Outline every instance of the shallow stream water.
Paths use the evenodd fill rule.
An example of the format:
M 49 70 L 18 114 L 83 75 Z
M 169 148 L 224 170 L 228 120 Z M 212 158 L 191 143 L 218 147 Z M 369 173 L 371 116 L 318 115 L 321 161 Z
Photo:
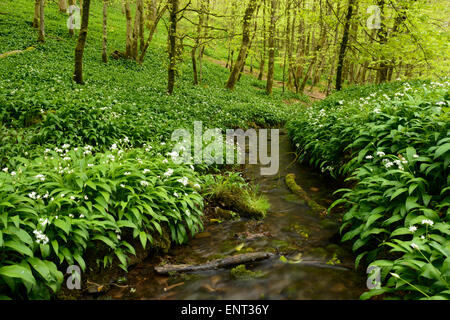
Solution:
M 342 246 L 338 232 L 338 223 L 335 217 L 323 218 L 312 212 L 304 202 L 290 192 L 284 181 L 286 174 L 295 173 L 297 182 L 314 200 L 328 207 L 332 201 L 332 193 L 338 187 L 310 169 L 298 165 L 286 134 L 280 133 L 280 170 L 277 176 L 261 176 L 259 165 L 247 165 L 244 175 L 259 187 L 259 191 L 269 199 L 271 207 L 264 221 L 242 220 L 225 222 L 207 226 L 201 235 L 191 240 L 188 244 L 171 249 L 167 257 L 171 262 L 196 264 L 203 261 L 238 253 L 268 251 L 275 255 L 267 260 L 246 264 L 247 269 L 257 272 L 261 277 L 248 280 L 239 280 L 232 277 L 229 268 L 168 276 L 157 275 L 154 270 L 155 258 L 149 259 L 137 265 L 127 274 L 126 285 L 114 287 L 106 294 L 113 299 L 299 299 L 357 299 L 366 290 L 366 278 L 364 274 L 354 270 L 354 256 L 349 249 Z

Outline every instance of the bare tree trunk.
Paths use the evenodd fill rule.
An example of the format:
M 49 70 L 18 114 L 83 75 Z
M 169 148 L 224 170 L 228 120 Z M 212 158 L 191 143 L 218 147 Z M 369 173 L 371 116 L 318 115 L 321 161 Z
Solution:
M 306 30 L 305 26 L 304 19 L 300 19 L 300 22 L 298 28 L 298 34 L 299 34 L 297 46 L 296 56 L 296 60 L 295 64 L 292 69 L 292 75 L 296 93 L 299 93 L 301 76 L 303 72 L 303 68 L 304 58 L 307 54 L 307 45 L 305 44 L 309 41 L 305 39 L 306 35 Z M 306 2 L 302 1 L 303 8 L 299 10 L 305 9 Z
M 125 5 L 124 3 L 125 8 L 126 22 L 126 56 L 131 58 L 132 54 L 132 27 L 132 17 L 129 0 L 125 0 Z
M 89 18 L 90 4 L 91 0 L 83 0 L 83 7 L 81 25 L 80 31 L 77 43 L 75 50 L 75 62 L 74 77 L 74 81 L 79 84 L 84 84 L 83 77 L 83 55 L 85 47 L 87 36 L 88 30 Z
M 44 0 L 40 0 L 39 5 L 39 22 L 38 37 L 38 41 L 42 43 L 46 42 L 45 41 L 45 21 L 44 8 L 45 2 Z
M 134 26 L 132 34 L 132 38 L 131 55 L 132 58 L 137 61 L 138 60 L 139 48 L 139 41 L 141 22 L 143 19 L 143 0 L 136 0 L 136 10 L 135 15 Z
M 200 0 L 200 10 L 198 14 L 197 37 L 196 35 L 195 43 L 191 51 L 191 57 L 193 68 L 193 81 L 194 85 L 198 85 L 199 83 L 198 76 L 197 57 L 197 53 L 196 55 L 197 50 L 200 45 L 202 35 L 202 31 L 204 15 L 204 9 L 205 9 L 203 0 Z
M 35 0 L 34 10 L 33 25 L 34 28 L 39 28 L 39 16 L 40 4 L 40 0 Z
M 291 37 L 290 30 L 291 26 L 290 25 L 290 13 L 291 9 L 290 6 L 290 2 L 288 1 L 286 9 L 286 18 L 287 22 L 286 29 L 286 41 L 284 58 L 283 67 L 283 80 L 282 78 L 283 86 L 283 92 L 285 92 L 286 72 L 286 66 L 288 63 L 288 57 L 290 49 L 290 35 Z M 288 71 L 289 73 L 289 69 L 288 67 Z
M 257 34 L 257 21 L 255 18 L 254 30 L 253 35 L 249 43 L 248 48 L 241 70 L 239 74 L 238 81 L 240 81 L 241 77 L 244 72 L 247 59 L 250 51 L 251 51 L 254 40 Z M 259 5 L 257 8 L 257 11 L 255 15 L 257 18 L 259 11 Z
M 300 86 L 299 91 L 303 93 L 306 86 L 307 81 L 311 75 L 312 70 L 314 65 L 315 65 L 316 61 L 322 47 L 323 47 L 326 38 L 326 34 L 323 28 L 320 42 L 315 46 L 313 56 L 311 60 L 306 73 Z
M 176 71 L 176 44 L 177 32 L 178 14 L 179 0 L 170 0 L 170 18 L 169 41 L 169 56 L 168 79 L 168 94 L 172 94 L 174 90 Z
M 263 26 L 262 31 L 263 45 L 263 49 L 261 53 L 260 70 L 258 77 L 258 80 L 262 80 L 263 78 L 265 65 L 266 55 L 266 45 L 267 41 L 266 36 L 266 0 L 264 0 L 263 5 Z
M 159 12 L 156 12 L 156 7 L 155 10 L 155 14 L 150 28 L 149 35 L 141 52 L 139 59 L 139 63 L 141 63 L 142 64 L 146 54 L 148 47 L 151 42 L 156 31 L 157 26 L 160 20 L 164 14 L 168 7 L 166 4 Z
M 332 57 L 331 58 L 331 65 L 328 77 L 326 92 L 327 96 L 331 91 L 332 82 L 335 70 L 335 66 L 336 58 L 338 54 L 337 48 L 339 33 L 339 24 L 336 25 L 336 26 L 334 38 L 334 43 L 333 50 L 334 52 Z M 340 9 L 341 7 L 339 2 L 338 1 L 336 10 L 336 14 L 339 18 Z M 330 3 L 329 6 L 331 6 Z
M 250 40 L 249 31 L 250 33 L 250 21 L 257 6 L 257 0 L 249 0 L 249 2 L 244 15 L 243 28 L 243 35 L 242 42 L 238 57 L 235 63 L 231 72 L 228 80 L 226 86 L 229 90 L 233 90 L 236 83 L 238 79 L 240 72 L 245 61 L 244 61 L 247 53 L 248 47 Z
M 198 77 L 199 83 L 202 83 L 203 73 L 203 58 L 206 45 L 205 44 L 201 44 L 197 59 L 198 59 Z M 206 18 L 204 18 L 202 23 L 206 26 L 208 26 L 209 20 L 209 16 L 210 0 L 205 0 L 206 2 L 205 7 L 204 5 L 204 10 L 206 13 Z M 203 29 L 203 38 L 206 39 L 208 38 L 208 28 L 206 27 L 204 28 Z
M 107 51 L 107 12 L 108 0 L 103 0 L 103 26 L 102 45 L 102 60 L 105 64 L 106 63 L 108 62 Z
M 273 85 L 274 77 L 274 72 L 275 50 L 275 43 L 276 21 L 276 8 L 277 4 L 276 0 L 271 0 L 271 17 L 269 29 L 269 51 L 268 70 L 266 86 L 266 94 L 272 94 Z
M 348 8 L 345 20 L 345 22 L 342 41 L 341 42 L 339 55 L 336 76 L 336 89 L 337 91 L 341 90 L 342 86 L 342 74 L 344 61 L 348 42 L 350 25 L 353 13 L 353 9 L 356 0 L 348 0 Z
M 145 6 L 143 1 L 142 3 L 141 14 L 139 28 L 139 40 L 140 38 L 139 44 L 139 48 L 141 54 L 145 45 L 144 31 L 145 25 Z
M 288 55 L 288 75 L 287 86 L 289 90 L 293 90 L 293 79 L 292 74 L 294 65 L 293 64 L 293 51 L 295 39 L 296 19 L 297 15 L 295 10 L 294 9 L 293 16 L 291 30 L 291 36 Z
M 69 28 L 69 35 L 72 36 L 74 35 L 73 23 L 72 23 Z M 69 4 L 69 7 L 74 5 L 75 1 L 76 0 L 68 0 Z
M 67 6 L 68 8 L 67 1 L 68 0 L 59 0 L 59 2 L 58 3 L 60 12 L 66 13 L 67 11 Z
M 236 26 L 236 10 L 237 2 L 235 1 L 230 1 L 231 14 L 229 27 L 227 28 L 231 29 L 231 34 L 228 38 L 228 42 L 229 62 L 228 61 L 226 67 L 230 69 L 230 72 L 233 68 L 234 60 L 234 55 L 233 40 L 235 36 Z
M 385 45 L 387 42 L 387 32 L 386 27 L 384 21 L 384 10 L 385 0 L 378 0 L 378 3 L 377 3 L 380 8 L 381 12 L 381 28 L 378 30 L 377 34 L 381 45 Z M 388 77 L 388 67 L 385 61 L 385 59 L 382 55 L 378 68 L 377 75 L 377 83 L 381 83 L 386 82 L 386 81 Z

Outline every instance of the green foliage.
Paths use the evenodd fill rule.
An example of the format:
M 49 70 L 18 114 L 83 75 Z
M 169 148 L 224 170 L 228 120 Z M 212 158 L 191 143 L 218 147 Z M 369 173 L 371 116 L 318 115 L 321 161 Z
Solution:
M 96 41 L 101 38 L 101 20 L 91 19 L 89 27 L 89 35 L 84 58 L 86 86 L 75 85 L 71 78 L 73 70 L 73 53 L 76 40 L 68 35 L 66 24 L 67 16 L 59 13 L 56 4 L 49 3 L 46 7 L 46 43 L 33 50 L 3 58 L 0 67 L 0 121 L 7 134 L 1 137 L 0 164 L 7 164 L 8 158 L 15 155 L 36 156 L 49 145 L 69 144 L 73 146 L 92 145 L 97 151 L 103 151 L 119 139 L 128 136 L 134 146 L 141 146 L 146 141 L 159 142 L 168 140 L 175 128 L 191 128 L 194 121 L 207 122 L 209 127 L 230 128 L 268 127 L 284 123 L 295 107 L 283 105 L 281 93 L 271 98 L 252 86 L 253 78 L 243 75 L 236 92 L 230 92 L 223 87 L 228 74 L 227 70 L 217 65 L 205 61 L 203 65 L 203 82 L 201 86 L 193 86 L 190 62 L 180 65 L 180 77 L 177 81 L 177 94 L 172 96 L 166 94 L 166 84 L 167 70 L 164 64 L 166 57 L 164 50 L 165 39 L 157 36 L 148 50 L 147 58 L 141 66 L 132 61 L 111 59 L 107 65 L 102 64 Z M 33 7 L 26 1 L 9 2 L 3 10 L 9 13 L 1 18 L 6 27 L 0 35 L 0 52 L 25 48 L 35 44 L 35 29 L 23 22 L 33 17 Z M 119 4 L 109 7 L 109 49 L 122 48 L 126 42 L 121 31 L 126 22 Z M 94 2 L 92 11 L 94 15 L 101 12 L 101 3 Z M 55 35 L 62 41 L 54 40 Z
M 102 63 L 97 46 L 102 33 L 101 19 L 94 18 L 101 12 L 101 2 L 93 2 L 87 44 L 84 58 L 85 86 L 75 85 L 71 78 L 76 37 L 70 38 L 66 26 L 67 15 L 59 13 L 56 3 L 49 2 L 46 6 L 46 43 L 36 44 L 36 32 L 27 21 L 31 21 L 34 6 L 28 1 L 8 1 L 0 3 L 0 11 L 9 13 L 1 16 L 0 53 L 35 46 L 36 49 L 1 58 L 0 69 L 0 165 L 0 224 L 0 298 L 47 299 L 61 287 L 66 266 L 74 264 L 87 269 L 88 259 L 94 256 L 103 268 L 115 263 L 126 270 L 130 255 L 135 254 L 135 244 L 140 243 L 145 248 L 158 248 L 159 237 L 181 244 L 200 230 L 204 196 L 199 194 L 201 181 L 194 169 L 202 171 L 205 166 L 177 165 L 164 157 L 171 148 L 170 137 L 176 128 L 192 129 L 194 121 L 204 121 L 208 127 L 231 128 L 265 127 L 284 123 L 293 107 L 284 106 L 281 95 L 270 98 L 252 86 L 252 78 L 243 76 L 234 94 L 223 88 L 227 73 L 222 67 L 204 62 L 203 67 L 203 86 L 193 86 L 190 64 L 180 64 L 180 77 L 177 81 L 177 95 L 166 95 L 165 37 L 162 29 L 156 35 L 142 66 L 127 60 L 110 60 L 107 65 Z M 125 20 L 119 3 L 109 6 L 108 43 L 111 51 L 122 48 L 125 43 Z M 264 208 L 264 202 L 257 199 L 251 198 L 259 209 Z
M 181 244 L 188 240 L 188 233 L 194 236 L 202 227 L 201 217 L 203 206 L 203 199 L 198 192 L 198 176 L 191 168 L 174 164 L 143 149 L 118 149 L 114 147 L 109 152 L 92 155 L 90 146 L 71 149 L 67 146 L 46 151 L 45 156 L 30 160 L 23 158 L 14 158 L 14 168 L 5 168 L 0 174 L 0 216 L 1 220 L 0 237 L 0 288 L 3 293 L 8 292 L 13 296 L 36 298 L 43 294 L 44 288 L 49 287 L 54 293 L 62 282 L 62 274 L 55 266 L 77 263 L 84 270 L 86 266 L 82 256 L 87 249 L 102 245 L 106 248 L 104 257 L 98 257 L 107 265 L 117 258 L 120 266 L 126 270 L 128 256 L 136 253 L 128 241 L 138 237 L 143 247 L 154 242 L 154 237 L 162 234 L 164 228 L 169 227 L 172 241 Z
M 226 207 L 237 212 L 242 216 L 252 218 L 264 218 L 271 205 L 266 197 L 258 193 L 257 187 L 251 185 L 245 181 L 239 172 L 228 172 L 224 174 L 214 175 L 207 175 L 202 177 L 202 195 L 208 200 L 221 203 Z
M 362 298 L 368 298 L 373 295 L 398 291 L 405 292 L 404 298 L 449 298 L 449 272 L 448 265 L 450 250 L 449 234 L 450 212 L 450 128 L 448 91 L 449 83 L 408 82 L 389 84 L 379 87 L 352 88 L 331 96 L 299 116 L 288 124 L 290 135 L 301 153 L 300 160 L 309 163 L 334 176 L 348 176 L 347 180 L 354 188 L 338 190 L 342 197 L 332 205 L 329 210 L 338 205 L 344 205 L 346 209 L 341 230 L 345 231 L 342 241 L 353 241 L 353 250 L 359 253 L 357 264 L 363 259 L 383 268 L 382 275 L 386 285 L 383 289 L 365 294 Z M 386 255 L 388 260 L 376 260 Z M 386 251 L 387 247 L 391 249 L 389 255 Z

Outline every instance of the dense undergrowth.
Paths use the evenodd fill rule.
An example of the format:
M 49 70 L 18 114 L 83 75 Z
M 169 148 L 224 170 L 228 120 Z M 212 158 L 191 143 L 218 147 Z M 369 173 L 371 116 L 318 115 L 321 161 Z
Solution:
M 307 109 L 287 124 L 290 135 L 300 154 L 299 159 L 335 177 L 346 177 L 350 188 L 339 190 L 340 198 L 330 208 L 340 206 L 346 208 L 341 231 L 345 231 L 342 241 L 353 241 L 353 250 L 359 254 L 356 263 L 363 261 L 368 265 L 380 267 L 383 285 L 362 295 L 364 299 L 377 295 L 384 294 L 391 298 L 415 299 L 419 298 L 450 299 L 450 133 L 449 82 L 412 81 L 391 83 L 378 86 L 352 87 L 335 94 Z
M 86 266 L 85 252 L 100 245 L 105 247 L 96 263 L 105 267 L 114 263 L 126 270 L 129 256 L 136 252 L 129 239 L 138 239 L 142 246 L 153 246 L 155 238 L 167 232 L 172 242 L 182 243 L 202 228 L 201 218 L 203 206 L 202 181 L 213 181 L 204 177 L 208 169 L 203 166 L 176 165 L 166 155 L 171 149 L 170 135 L 177 127 L 192 130 L 194 121 L 205 121 L 204 127 L 233 128 L 264 127 L 282 124 L 295 107 L 284 105 L 279 90 L 270 98 L 263 93 L 260 82 L 244 75 L 234 93 L 225 90 L 223 82 L 228 73 L 222 67 L 205 62 L 203 68 L 204 78 L 201 86 L 193 86 L 189 64 L 180 64 L 175 96 L 166 94 L 166 77 L 167 73 L 164 30 L 158 32 L 142 66 L 127 60 L 110 60 L 106 65 L 101 62 L 101 3 L 94 1 L 84 62 L 86 85 L 74 85 L 72 79 L 75 38 L 69 36 L 66 27 L 67 16 L 58 12 L 57 5 L 50 2 L 46 8 L 46 41 L 44 45 L 36 44 L 36 30 L 31 27 L 33 8 L 28 1 L 7 1 L 0 4 L 1 11 L 7 14 L 0 16 L 0 53 L 32 47 L 36 48 L 0 59 L 0 231 L 0 298 L 47 298 L 59 290 L 67 265 L 77 264 L 84 270 Z M 109 50 L 122 49 L 125 44 L 124 18 L 118 5 L 109 7 Z M 262 201 L 253 193 L 246 202 L 261 206 Z

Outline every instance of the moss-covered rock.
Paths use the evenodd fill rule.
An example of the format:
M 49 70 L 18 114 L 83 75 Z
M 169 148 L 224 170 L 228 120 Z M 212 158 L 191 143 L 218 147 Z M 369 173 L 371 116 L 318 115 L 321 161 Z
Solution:
M 262 277 L 265 275 L 260 271 L 253 271 L 246 269 L 245 265 L 242 264 L 230 270 L 230 274 L 233 279 L 240 280 L 249 280 Z
M 239 214 L 235 212 L 230 210 L 227 210 L 217 207 L 215 209 L 215 216 L 220 219 L 227 220 L 236 220 L 240 219 L 240 218 Z

